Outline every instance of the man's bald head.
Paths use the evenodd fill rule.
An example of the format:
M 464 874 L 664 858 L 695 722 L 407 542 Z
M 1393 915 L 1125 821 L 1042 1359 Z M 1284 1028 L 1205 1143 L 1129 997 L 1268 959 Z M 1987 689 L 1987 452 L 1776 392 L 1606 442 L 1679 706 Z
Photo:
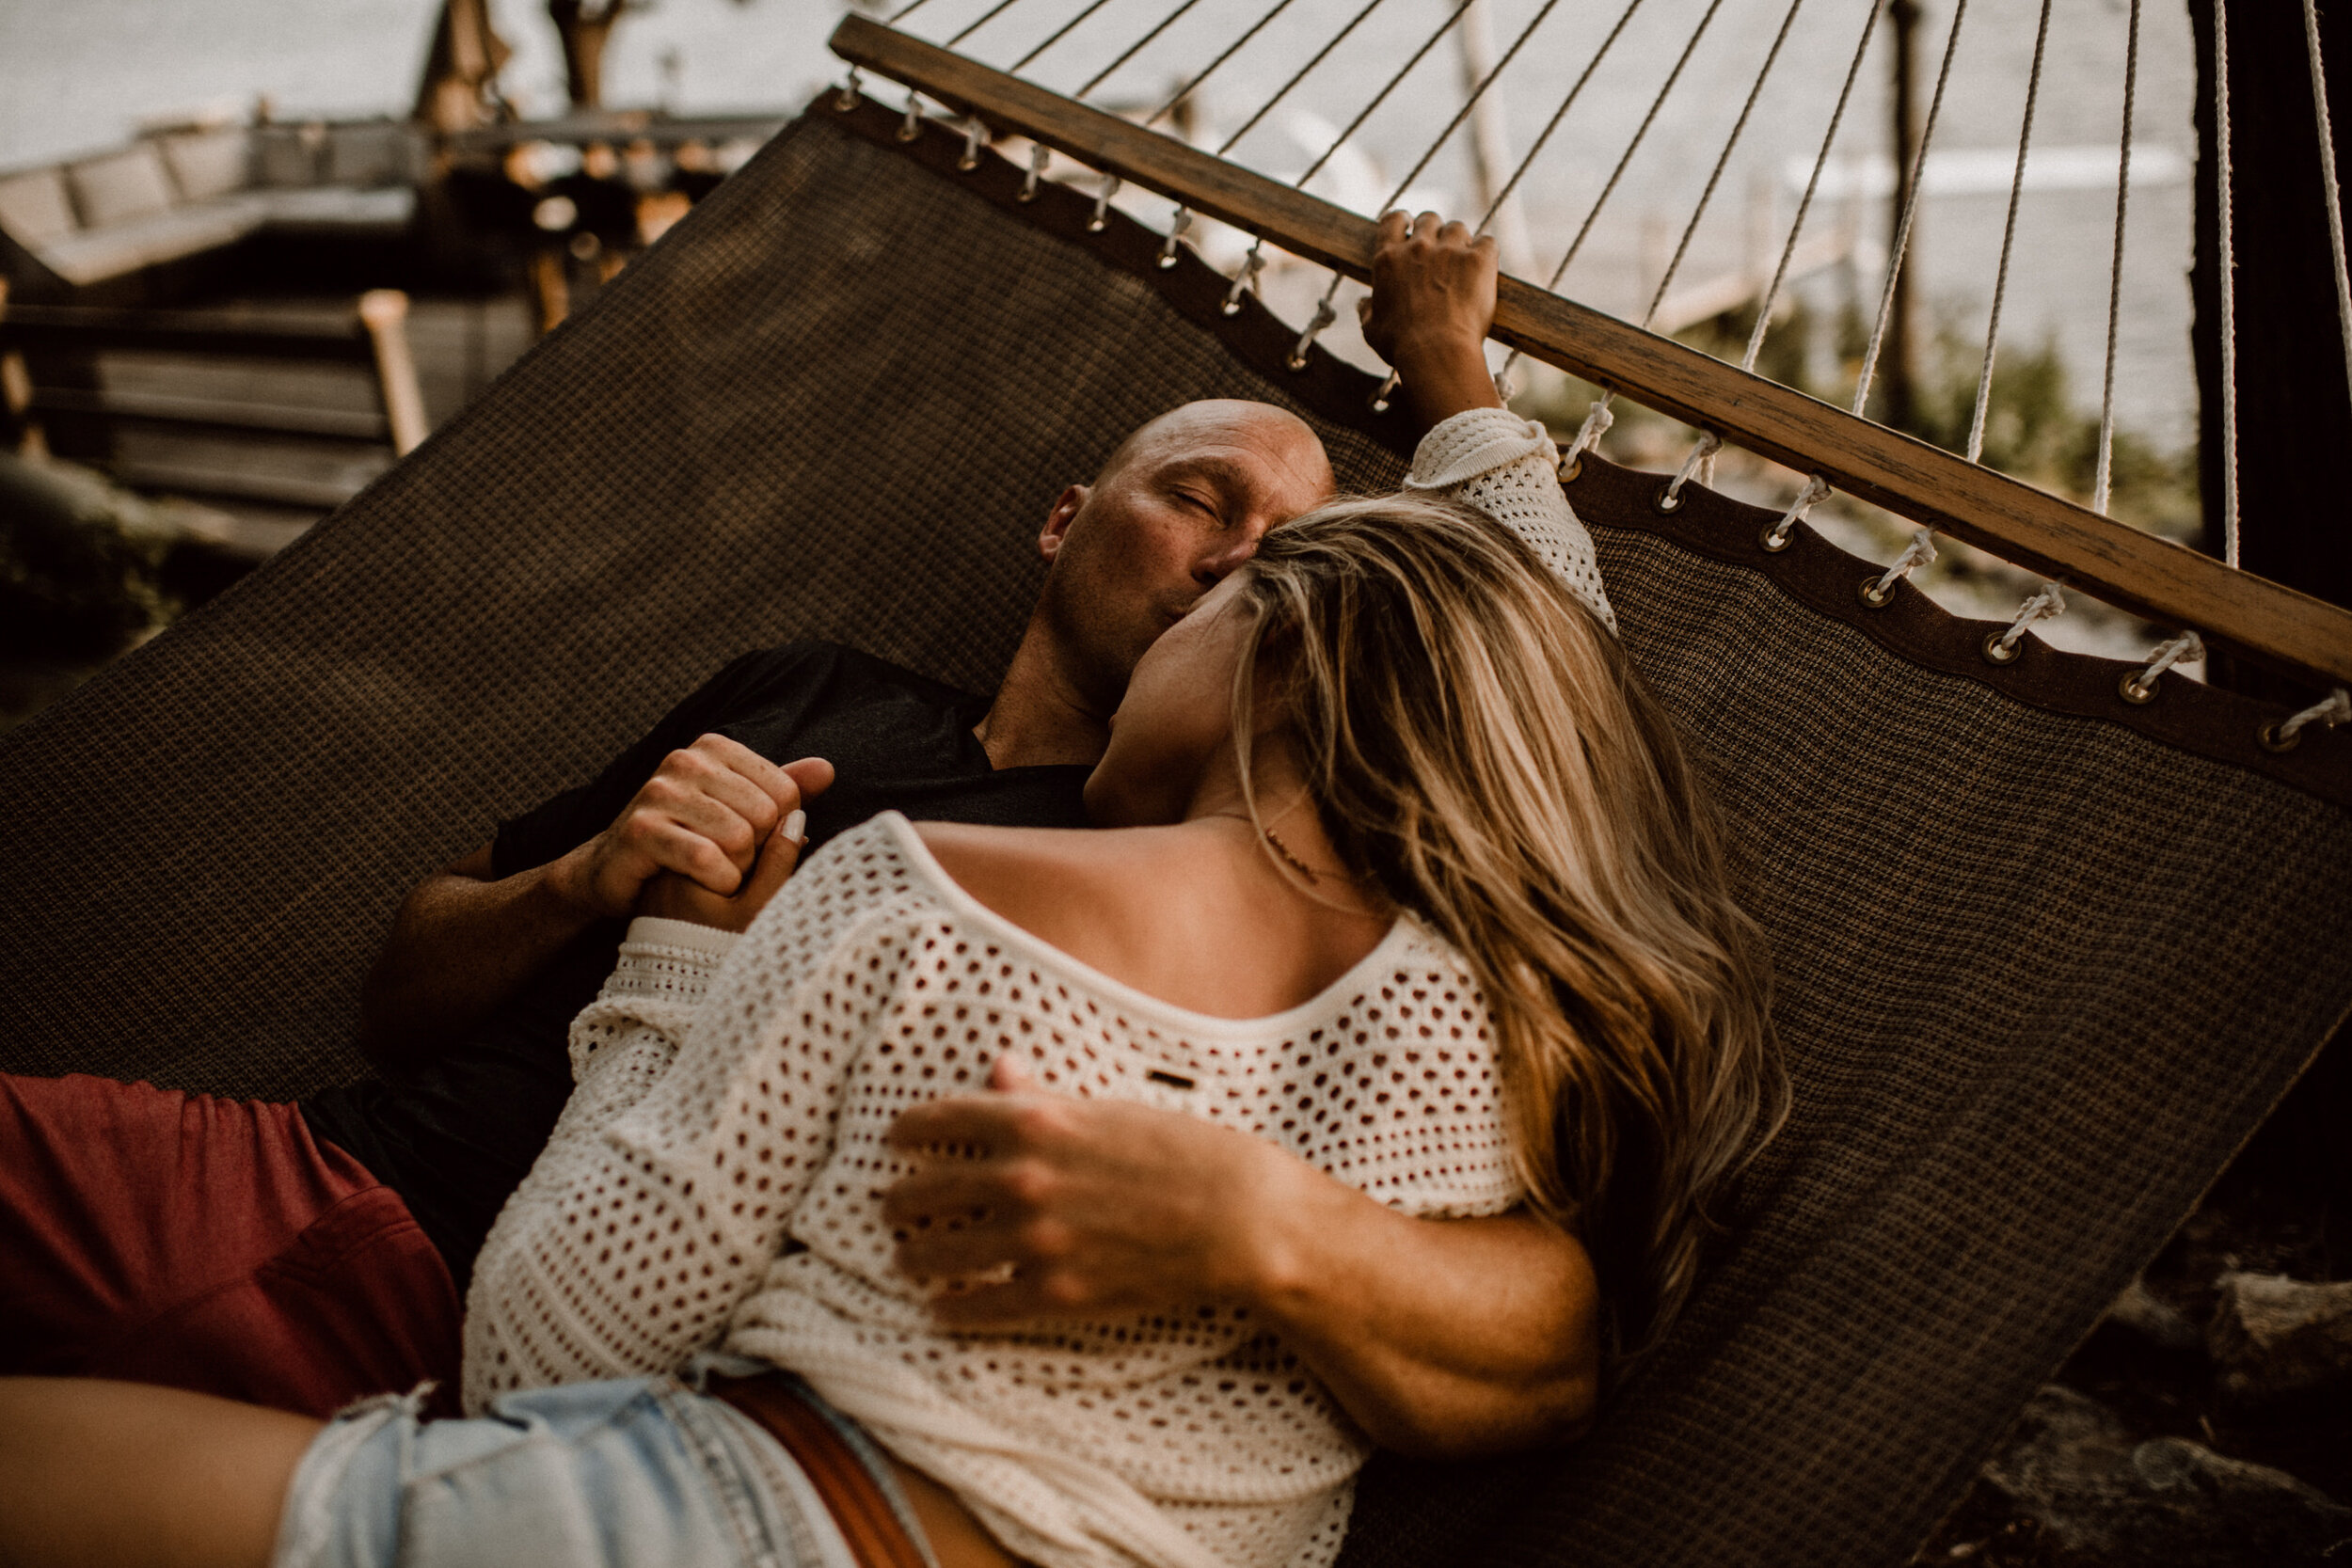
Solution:
M 1302 419 L 1272 404 L 1237 400 L 1208 400 L 1182 405 L 1147 422 L 1120 442 L 1090 484 L 1071 485 L 1057 500 L 1039 538 L 1050 570 L 1031 630 L 1066 686 L 1107 716 L 1142 652 L 1207 590 L 1248 561 L 1264 532 L 1323 503 L 1334 491 L 1330 464 L 1318 436 Z
M 1106 459 L 1094 482 L 1099 484 L 1129 463 L 1208 451 L 1231 451 L 1255 454 L 1266 466 L 1265 479 L 1274 481 L 1288 500 L 1305 502 L 1280 520 L 1286 521 L 1327 499 L 1336 487 L 1327 451 L 1311 427 L 1298 416 L 1271 404 L 1233 399 L 1211 399 L 1188 403 L 1156 417 L 1129 434 Z

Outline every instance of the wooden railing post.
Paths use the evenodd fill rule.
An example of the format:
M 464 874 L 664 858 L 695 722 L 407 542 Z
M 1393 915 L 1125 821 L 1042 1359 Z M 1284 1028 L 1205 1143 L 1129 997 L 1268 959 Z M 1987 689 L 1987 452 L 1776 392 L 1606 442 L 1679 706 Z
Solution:
M 428 431 L 423 401 L 405 325 L 409 305 L 407 294 L 398 290 L 379 289 L 367 292 L 358 300 L 358 314 L 371 341 L 378 387 L 394 452 L 403 457 L 423 442 Z

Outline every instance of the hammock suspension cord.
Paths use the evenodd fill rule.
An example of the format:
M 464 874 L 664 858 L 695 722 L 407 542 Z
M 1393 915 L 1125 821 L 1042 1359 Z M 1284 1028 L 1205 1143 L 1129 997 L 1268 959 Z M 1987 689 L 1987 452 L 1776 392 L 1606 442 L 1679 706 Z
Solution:
M 1609 178 L 1546 284 L 1547 291 L 1555 293 L 1599 215 L 1652 126 L 1696 49 L 1721 9 L 1723 0 L 1711 0 Z M 1614 420 L 1607 406 L 1613 394 L 1604 389 L 1602 397 L 1595 401 L 1576 441 L 1564 458 L 1563 478 L 1573 478 L 1581 453 L 1597 441 Z M 1507 377 L 1520 356 L 1516 352 L 1506 359 L 1502 373 Z
M 2340 322 L 2344 342 L 2348 385 L 2352 385 L 2352 275 L 2347 275 L 2346 249 L 2341 208 L 2341 200 L 2315 0 L 2303 0 L 2303 13 L 2320 153 L 2324 198 L 2330 239 Z
M 2231 134 L 2226 0 L 2214 0 L 2217 215 L 2223 444 L 2222 459 L 2224 562 L 2233 568 L 2239 566 L 2236 384 L 2234 335 L 2234 253 L 2233 249 Z
M 1103 8 L 1109 0 L 1089 0 L 1089 4 L 1042 40 L 1018 58 L 1008 70 L 1008 73 L 1017 75 L 1038 57 L 1051 48 Z
M 1393 209 L 1449 138 L 1472 113 L 1484 96 L 1557 6 L 1560 0 L 1547 0 L 1497 62 L 1472 88 L 1460 108 L 1433 139 L 1411 168 L 1396 183 L 1380 209 L 1381 215 Z M 1320 332 L 1338 318 L 1333 300 L 1345 277 L 1335 270 L 1315 309 L 1313 322 L 1302 334 L 1288 362 L 1293 372 L 1305 369 L 1308 350 Z M 1466 3 L 1446 26 L 1470 10 Z
M 1664 301 L 1731 157 L 1741 137 L 1804 0 L 1792 0 L 1710 173 L 1703 191 L 1657 284 L 1640 325 L 1647 330 Z M 1706 432 L 1659 502 L 1669 511 L 1679 507 L 1681 486 L 1695 475 L 1703 485 L 1711 483 L 1714 456 L 1723 444 L 1718 433 Z
M 2264 726 L 2258 731 L 2258 738 L 2265 749 L 2274 752 L 2287 752 L 2299 743 L 2301 732 L 2308 727 L 2332 728 L 2352 721 L 2352 693 L 2338 686 L 2320 701 L 2277 723 Z
M 2114 425 L 2114 387 L 2120 328 L 2120 301 L 2129 187 L 2141 0 L 2132 0 L 2128 25 L 2125 83 L 2119 164 L 2113 261 L 2111 267 L 2097 471 L 2091 509 L 2104 515 L 2107 511 L 2111 488 Z
M 2055 618 L 2064 613 L 2067 607 L 2060 582 L 2049 581 L 2024 601 L 2006 630 L 1987 635 L 1982 649 L 1985 659 L 1996 665 L 2013 662 L 2022 652 L 2022 641 L 2028 627 L 2042 620 Z
M 1230 43 L 1204 68 L 1182 86 L 1144 121 L 1146 129 L 1157 124 L 1262 30 L 1285 10 L 1295 0 L 1276 0 L 1275 4 L 1247 30 Z
M 1916 531 L 1901 554 L 1877 578 L 1864 579 L 1860 592 L 1861 602 L 1868 609 L 1883 609 L 1891 602 L 1894 586 L 1910 577 L 1915 571 L 1931 563 L 1937 558 L 1933 528 L 1922 528 Z
M 1778 296 L 1791 264 L 1824 168 L 1867 54 L 1881 9 L 1875 0 L 1870 0 L 1866 10 L 1865 24 L 1822 138 L 1821 144 L 1772 278 L 1759 301 L 1758 313 L 1740 361 L 1740 369 L 1752 372 L 1760 354 Z
M 2149 663 L 2139 670 L 2127 672 L 2119 682 L 2119 692 L 2126 701 L 2136 705 L 2143 705 L 2152 701 L 2159 694 L 2158 683 L 2165 673 L 2177 663 L 2202 660 L 2205 652 L 2201 637 L 2193 630 L 2185 630 L 2159 644 L 2152 653 Z
M 1788 548 L 1791 542 L 1795 527 L 1806 519 L 1813 506 L 1825 499 L 1834 492 L 1824 477 L 1817 473 L 1809 476 L 1780 519 L 1764 530 L 1759 539 L 1760 546 L 1770 553 L 1778 553 Z
M 1921 197 L 1925 169 L 1966 13 L 1967 0 L 1957 0 L 1929 110 L 1912 163 L 1904 203 L 1889 255 L 1880 305 L 1858 376 L 1851 412 L 1863 418 L 1875 368 L 1892 316 L 1898 285 Z M 1881 578 L 1864 580 L 1859 595 L 1866 608 L 1882 609 L 1891 602 L 1893 585 L 1936 559 L 1932 528 L 1922 528 Z
M 1998 333 L 2011 261 L 2031 135 L 2045 57 L 2053 0 L 2042 0 L 2033 57 L 2030 69 L 2018 147 L 1981 364 L 1965 455 L 1971 463 L 1980 460 L 1989 407 Z
M 1200 0 L 1180 0 L 1179 4 L 1155 25 L 1079 87 L 1073 97 L 1081 101 L 1093 92 L 1103 82 L 1195 7 Z
M 1219 145 L 1216 154 L 1221 158 L 1228 156 L 1236 145 L 1381 4 L 1383 0 L 1368 0 L 1366 4 L 1237 129 Z M 1231 316 L 1240 310 L 1242 295 L 1249 289 L 1264 264 L 1262 237 L 1253 237 L 1253 243 L 1235 277 L 1222 308 L 1224 313 Z
M 1627 7 L 1570 87 L 1480 218 L 1475 232 L 1483 235 L 1516 191 L 1588 83 L 1645 0 L 1629 0 Z M 1385 413 L 1400 378 L 1391 369 L 1371 402 L 1375 413 Z M 1507 404 L 1511 395 L 1509 372 L 1519 357 L 1514 350 L 1496 375 L 1498 390 Z
M 1967 0 L 1957 0 L 1932 97 L 1913 160 L 1905 200 L 1889 253 L 1882 297 L 1858 376 L 1850 412 L 1863 417 L 1876 365 L 1891 319 L 1898 283 L 1919 204 L 1925 166 L 1933 139 L 1967 7 Z
M 1438 44 L 1438 40 L 1454 30 L 1454 26 L 1470 8 L 1470 0 L 1459 0 L 1446 18 L 1438 24 L 1438 29 L 1423 40 L 1409 60 L 1397 67 L 1397 72 L 1388 79 L 1388 85 L 1372 96 L 1372 103 L 1355 111 L 1355 118 L 1331 142 L 1308 166 L 1308 171 L 1291 182 L 1293 190 L 1306 190 L 1310 180 L 1322 173 L 1322 168 L 1348 141 L 1373 114 L 1402 83 Z M 1232 277 L 1232 292 L 1226 296 L 1226 316 L 1242 309 L 1242 290 L 1246 279 L 1253 279 L 1265 266 L 1265 235 L 1254 235 L 1249 243 L 1249 255 L 1242 262 L 1242 270 Z M 1291 368 L 1295 369 L 1306 363 L 1306 348 L 1302 348 L 1293 356 L 1299 361 Z M 1256 125 L 1256 114 L 1250 123 Z M 1264 107 L 1273 109 L 1273 103 Z M 1259 116 L 1266 112 L 1261 108 Z M 1378 0 L 1374 0 L 1374 5 L 1378 5 Z M 1546 9 L 1550 9 L 1550 5 L 1546 5 Z M 1240 134 L 1235 134 L 1235 138 L 1240 138 Z M 1256 265 L 1251 265 L 1251 261 L 1256 261 Z M 1226 146 L 1233 146 L 1229 140 Z
M 1852 92 L 1867 53 L 1881 10 L 1877 0 L 1867 0 L 1865 22 L 1771 281 L 1762 294 L 1740 367 L 1743 372 L 1753 372 L 1770 327 L 1770 324 Z M 1832 492 L 1825 479 L 1818 473 L 1809 475 L 1787 513 L 1759 537 L 1765 550 L 1775 553 L 1788 548 L 1795 524 L 1807 516 L 1812 507 Z

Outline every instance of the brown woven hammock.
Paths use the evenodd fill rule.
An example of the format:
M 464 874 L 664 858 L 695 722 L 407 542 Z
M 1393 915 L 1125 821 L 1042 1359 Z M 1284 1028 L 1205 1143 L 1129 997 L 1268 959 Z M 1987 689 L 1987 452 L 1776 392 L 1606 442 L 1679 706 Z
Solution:
M 1184 399 L 1242 395 L 1292 405 L 1318 424 L 1346 486 L 1391 485 L 1405 467 L 1358 373 L 1324 357 L 1286 372 L 1293 335 L 1253 302 L 1224 317 L 1224 281 L 1189 258 L 1157 268 L 1158 236 L 1050 184 L 1025 204 L 1010 166 L 953 173 L 962 140 L 937 127 L 900 144 L 896 112 L 827 100 L 411 458 L 263 570 L 0 742 L 1 1068 L 99 1072 L 219 1092 L 286 1097 L 350 1075 L 357 981 L 404 890 L 513 813 L 592 769 L 728 656 L 796 637 L 836 638 L 977 690 L 997 678 L 1037 584 L 1028 539 L 1052 497 L 1142 420 Z M 2352 736 L 2319 731 L 2281 756 L 2251 742 L 2268 710 L 2169 675 L 2155 703 L 2121 702 L 2122 665 L 2026 646 L 2005 668 L 1981 657 L 1982 625 L 1951 619 L 1904 583 L 1878 612 L 1855 597 L 1870 568 L 1801 528 L 1785 553 L 1756 547 L 1772 516 L 1695 489 L 1671 517 L 1652 507 L 1658 481 L 1587 457 L 1569 495 L 1596 533 L 1629 645 L 1701 756 L 1733 820 L 1743 897 L 1772 936 L 1797 1109 L 1744 1188 L 1743 1219 L 1663 1356 L 1593 1438 L 1572 1449 L 1454 1469 L 1378 1460 L 1363 1482 L 1348 1564 L 1879 1564 L 1900 1559 L 1935 1521 L 2018 1406 L 2155 1249 L 2352 1004 Z

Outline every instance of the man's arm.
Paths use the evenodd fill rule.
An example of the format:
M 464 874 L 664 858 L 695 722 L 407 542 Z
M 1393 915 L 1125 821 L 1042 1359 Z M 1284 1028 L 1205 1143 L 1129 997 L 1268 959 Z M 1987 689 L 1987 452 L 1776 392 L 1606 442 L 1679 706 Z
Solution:
M 1400 1214 L 1269 1143 L 1176 1111 L 1041 1093 L 1010 1057 L 998 1063 L 988 1093 L 939 1101 L 901 1116 L 891 1141 L 910 1155 L 942 1144 L 980 1149 L 981 1158 L 928 1162 L 887 1195 L 884 1212 L 902 1232 L 898 1266 L 918 1276 L 966 1276 L 1012 1264 L 1012 1280 L 936 1297 L 933 1311 L 946 1326 L 977 1329 L 1126 1309 L 1162 1309 L 1206 1296 L 1242 1302 L 1300 1356 L 1375 1442 L 1406 1453 L 1456 1458 L 1577 1435 L 1590 1420 L 1598 1391 L 1598 1292 L 1587 1256 L 1576 1239 L 1520 1212 L 1488 1219 L 1424 1220 Z
M 564 944 L 595 922 L 631 914 L 646 883 L 662 872 L 673 872 L 716 895 L 735 895 L 777 825 L 831 784 L 833 768 L 818 758 L 780 767 L 730 739 L 711 733 L 667 755 L 607 829 L 551 862 L 498 879 L 486 844 L 424 880 L 403 902 L 389 937 L 362 987 L 360 1046 L 388 1067 L 406 1065 L 428 1052 L 426 1046 L 477 1022 L 512 995 Z

